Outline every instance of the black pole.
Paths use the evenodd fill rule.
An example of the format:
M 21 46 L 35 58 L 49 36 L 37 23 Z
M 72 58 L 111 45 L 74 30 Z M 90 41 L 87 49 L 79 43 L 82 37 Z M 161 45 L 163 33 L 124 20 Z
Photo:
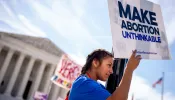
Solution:
M 114 58 L 113 67 L 113 74 L 110 75 L 106 83 L 106 88 L 111 94 L 116 90 L 116 86 L 117 88 L 122 78 L 125 67 L 128 60 L 129 59 L 122 59 Z M 112 49 L 112 53 L 114 57 L 114 55 L 113 48 Z
M 106 84 L 106 88 L 111 94 L 115 91 L 116 87 L 118 87 L 119 84 L 122 78 L 123 74 L 127 61 L 127 59 L 119 59 L 115 58 L 114 60 L 113 69 L 113 74 L 110 75 Z
M 106 83 L 106 89 L 111 93 L 113 93 L 117 85 L 118 81 L 118 77 L 120 77 L 116 74 L 117 72 L 116 73 L 117 69 L 117 65 L 119 60 L 115 59 L 114 58 L 113 70 L 113 74 L 110 75 Z M 115 65 L 115 66 L 114 67 L 114 65 Z
M 117 86 L 118 86 L 123 76 L 124 70 L 128 60 L 126 59 L 121 59 L 121 63 L 119 67 L 120 67 L 119 70 L 119 78 L 118 82 L 119 82 Z

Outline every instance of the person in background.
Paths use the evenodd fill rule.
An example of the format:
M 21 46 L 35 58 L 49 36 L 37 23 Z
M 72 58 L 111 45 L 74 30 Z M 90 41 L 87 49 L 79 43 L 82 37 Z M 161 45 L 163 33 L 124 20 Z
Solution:
M 68 100 L 69 96 L 70 90 L 69 90 L 66 95 L 66 96 L 65 100 Z
M 141 57 L 140 55 L 136 55 L 136 50 L 134 51 L 129 59 L 123 75 L 122 79 L 119 85 L 115 91 L 111 94 L 106 90 L 104 86 L 98 83 L 97 80 L 106 81 L 107 81 L 108 77 L 113 73 L 113 68 L 112 70 L 113 64 L 113 55 L 109 52 L 105 50 L 101 49 L 97 49 L 87 56 L 86 62 L 82 69 L 81 74 L 73 83 L 73 84 L 71 88 L 69 96 L 69 100 L 127 100 L 130 87 L 131 79 L 132 81 L 132 76 L 134 71 L 140 63 Z

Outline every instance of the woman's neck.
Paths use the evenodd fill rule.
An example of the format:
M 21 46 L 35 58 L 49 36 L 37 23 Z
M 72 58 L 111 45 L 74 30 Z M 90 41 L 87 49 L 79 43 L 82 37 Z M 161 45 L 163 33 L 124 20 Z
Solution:
M 88 77 L 96 81 L 97 81 L 97 75 L 92 71 L 87 71 L 86 74 Z

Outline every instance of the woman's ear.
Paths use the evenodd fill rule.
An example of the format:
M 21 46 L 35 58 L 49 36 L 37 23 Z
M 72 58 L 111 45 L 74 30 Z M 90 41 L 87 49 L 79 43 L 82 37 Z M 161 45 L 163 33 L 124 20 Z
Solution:
M 94 59 L 92 63 L 95 68 L 97 68 L 98 67 L 100 63 L 99 60 L 95 59 Z

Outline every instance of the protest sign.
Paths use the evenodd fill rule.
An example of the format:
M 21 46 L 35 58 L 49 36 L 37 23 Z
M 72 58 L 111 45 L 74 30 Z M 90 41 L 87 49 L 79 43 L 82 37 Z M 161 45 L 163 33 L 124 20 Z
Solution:
M 83 68 L 79 65 L 69 57 L 67 55 L 63 55 L 60 60 L 57 66 L 57 68 L 54 75 L 51 79 L 52 82 L 61 87 L 69 90 L 71 87 L 74 80 L 80 75 L 81 71 L 81 68 Z
M 47 100 L 48 96 L 46 93 L 41 93 L 43 92 L 36 91 L 34 95 L 34 100 Z
M 141 55 L 143 59 L 168 59 L 172 58 L 170 56 L 168 44 L 162 15 L 161 8 L 159 5 L 146 0 L 108 0 L 108 4 L 110 21 L 112 35 L 114 56 L 116 58 L 129 58 L 133 50 L 137 49 L 137 54 Z

